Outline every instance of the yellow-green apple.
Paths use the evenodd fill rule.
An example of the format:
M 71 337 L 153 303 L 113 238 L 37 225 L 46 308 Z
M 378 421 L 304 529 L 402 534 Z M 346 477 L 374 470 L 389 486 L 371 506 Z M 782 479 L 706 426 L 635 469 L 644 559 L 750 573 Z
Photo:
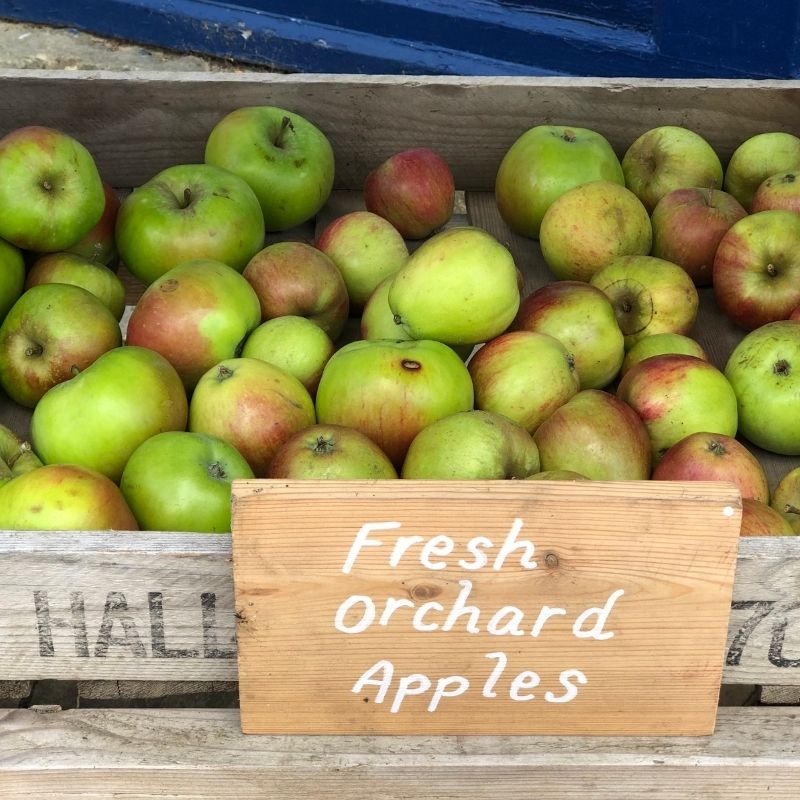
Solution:
M 371 340 L 380 339 L 410 340 L 414 338 L 395 316 L 389 304 L 389 294 L 394 275 L 389 275 L 373 290 L 364 307 L 360 321 L 360 335 L 362 339 Z
M 796 535 L 796 532 L 788 520 L 772 507 L 760 501 L 749 499 L 742 499 L 742 519 L 740 531 L 740 536 L 773 536 Z
M 231 532 L 231 484 L 233 480 L 253 478 L 253 473 L 246 461 L 232 445 L 213 436 L 183 431 L 169 431 L 152 436 L 137 447 L 128 460 L 121 477 L 120 488 L 141 529 L 147 530 L 220 533 Z
M 73 377 L 75 373 L 88 367 L 101 355 L 121 344 L 121 333 L 117 319 L 100 300 L 84 289 L 67 284 L 52 283 L 33 287 L 25 292 L 13 306 L 0 327 L 0 384 L 11 398 L 22 405 L 32 408 L 50 388 Z
M 558 470 L 547 470 L 535 473 L 531 475 L 527 476 L 526 480 L 553 480 L 562 481 L 591 480 L 585 476 L 575 471 L 560 469 Z
M 421 239 L 428 236 L 446 223 L 453 214 L 455 192 L 454 179 L 449 166 L 442 156 L 429 148 L 417 147 L 395 153 L 368 174 L 363 187 L 364 200 L 367 210 L 386 219 L 407 239 Z
M 795 532 L 800 534 L 800 467 L 795 467 L 784 474 L 773 491 L 770 505 L 787 519 Z
M 128 321 L 126 344 L 150 348 L 163 355 L 175 368 L 188 391 L 192 390 L 202 375 L 220 361 L 240 355 L 245 339 L 259 324 L 261 318 L 259 300 L 253 288 L 241 274 L 223 263 L 211 260 L 192 260 L 170 269 L 151 284 L 139 299 Z
M 668 125 L 652 129 L 639 136 L 629 147 L 621 161 L 626 185 L 642 201 L 648 212 L 652 212 L 661 198 L 674 190 L 689 187 L 721 188 L 723 181 L 723 170 L 718 155 L 707 141 L 694 131 L 681 127 Z
M 91 469 L 73 464 L 52 464 L 29 472 L 0 487 L 0 529 L 13 530 L 67 531 L 104 530 L 135 531 L 139 529 L 136 521 L 117 485 L 107 477 Z
M 208 137 L 205 149 L 205 161 L 234 173 L 246 181 L 258 197 L 267 231 L 284 231 L 311 219 L 324 205 L 332 190 L 335 166 L 333 149 L 326 135 L 310 121 L 297 113 L 272 106 L 252 106 L 236 109 L 218 121 Z
M 727 165 L 725 176 L 724 189 L 735 197 L 746 210 L 750 211 L 753 196 L 761 183 L 769 177 L 778 173 L 800 169 L 800 138 L 790 133 L 773 131 L 759 134 L 749 138 L 737 147 Z
M 624 338 L 617 322 L 614 310 L 607 296 L 599 289 L 581 281 L 557 281 L 541 287 L 524 299 L 512 326 L 512 330 L 525 330 L 549 334 L 563 343 L 572 359 L 580 381 L 580 389 L 605 387 L 616 377 L 624 357 Z
M 118 482 L 130 454 L 148 437 L 164 431 L 186 429 L 188 403 L 183 385 L 176 371 L 162 355 L 145 348 L 126 346 L 108 351 L 76 376 L 50 389 L 37 404 L 31 420 L 31 440 L 35 451 L 46 464 L 73 463 L 93 469 Z
M 719 307 L 734 323 L 748 330 L 752 330 L 773 321 L 786 319 L 800 303 L 800 214 L 784 210 L 772 210 L 749 215 L 732 226 L 722 239 L 716 253 L 713 269 L 714 296 Z
M 647 358 L 658 355 L 673 354 L 682 354 L 691 355 L 705 360 L 709 360 L 705 351 L 697 341 L 685 335 L 674 333 L 661 333 L 648 336 L 636 342 L 626 353 L 620 372 L 620 377 L 625 375 L 634 365 Z
M 315 394 L 324 367 L 335 350 L 334 344 L 328 335 L 318 326 L 305 317 L 295 316 L 283 316 L 266 321 L 250 333 L 245 342 L 241 352 L 242 357 L 255 358 L 273 364 L 298 379 L 312 396 Z
M 680 440 L 696 432 L 716 433 L 734 437 L 737 431 L 737 400 L 733 388 L 722 372 L 705 360 L 684 354 L 666 354 L 645 359 L 631 368 L 618 384 L 617 396 L 634 409 L 642 420 L 650 438 L 653 464 L 657 464 L 665 452 Z
M 544 333 L 525 331 L 514 331 L 502 335 L 488 342 L 474 354 L 468 366 L 474 387 L 476 408 L 501 414 L 522 425 L 528 432 L 533 433 L 554 411 L 579 391 L 579 377 L 566 347 L 554 337 Z
M 262 321 L 289 315 L 306 317 L 319 326 L 335 341 L 339 338 L 347 320 L 349 311 L 349 301 L 347 289 L 342 274 L 330 258 L 319 250 L 304 242 L 278 242 L 266 247 L 253 256 L 245 268 L 243 275 L 254 288 L 260 300 Z
M 109 268 L 101 263 L 70 252 L 62 252 L 43 255 L 35 261 L 28 272 L 25 283 L 26 290 L 36 285 L 47 283 L 61 283 L 75 285 L 85 289 L 99 299 L 109 310 L 117 320 L 121 319 L 125 310 L 125 288 L 119 277 Z
M 399 470 L 412 439 L 424 427 L 447 415 L 473 409 L 474 392 L 469 372 L 460 357 L 449 347 L 437 341 L 358 340 L 344 346 L 333 355 L 325 367 L 316 395 L 317 420 L 323 424 L 335 424 L 355 428 L 373 440 Z
M 401 477 L 405 479 L 458 480 L 479 480 L 524 478 L 540 469 L 538 448 L 525 428 L 502 415 L 480 410 L 473 410 L 456 413 L 432 423 L 418 433 L 410 444 L 402 469 Z
M 0 324 L 10 309 L 23 293 L 25 278 L 25 262 L 22 254 L 19 249 L 0 238 Z
M 798 398 L 800 394 L 800 321 L 783 320 L 766 324 L 747 334 L 733 350 L 725 366 L 725 374 L 733 388 L 738 403 L 739 433 L 754 444 L 768 451 L 790 455 L 800 455 L 800 415 L 798 411 Z
M 388 221 L 382 217 L 367 211 L 355 211 L 336 218 L 327 225 L 316 240 L 316 247 L 330 258 L 341 272 L 348 293 L 351 313 L 359 313 L 372 292 L 383 279 L 399 270 L 408 260 L 409 254 L 407 245 L 397 229 Z
M 620 163 L 610 144 L 601 134 L 585 128 L 551 125 L 540 125 L 527 130 L 511 146 L 502 160 L 496 176 L 495 195 L 500 215 L 515 232 L 538 239 L 542 219 L 549 206 L 565 192 L 583 184 L 595 181 L 609 181 L 624 186 L 624 177 Z
M 731 436 L 701 432 L 696 432 L 678 441 L 668 449 L 654 469 L 651 477 L 655 480 L 688 481 L 728 481 L 737 486 L 743 498 L 753 499 L 765 503 L 769 503 L 769 490 L 767 477 L 761 464 L 748 448 Z
M 589 281 L 598 270 L 616 258 L 628 255 L 645 255 L 651 251 L 652 231 L 648 212 L 634 194 L 623 186 L 607 181 L 597 181 L 579 186 L 566 192 L 551 204 L 543 218 L 539 235 L 542 254 L 552 273 L 560 280 L 574 280 Z
M 280 446 L 294 434 L 316 422 L 314 404 L 308 392 L 299 380 L 273 365 L 254 358 L 225 359 L 201 377 L 192 396 L 189 411 L 189 430 L 207 434 L 220 438 L 234 446 L 248 462 L 256 477 L 264 477 L 267 473 L 270 462 Z
M 91 261 L 106 265 L 114 266 L 117 258 L 117 251 L 115 239 L 115 230 L 116 220 L 120 205 L 120 199 L 112 186 L 104 181 L 103 184 L 105 200 L 104 210 L 99 220 L 91 230 L 78 242 L 67 249 L 67 251 L 84 257 Z
M 0 236 L 20 248 L 40 252 L 55 252 L 71 247 L 84 237 L 101 217 L 105 202 L 103 185 L 92 155 L 83 145 L 70 135 L 55 129 L 39 126 L 18 128 L 0 139 L 0 210 Z
M 279 449 L 272 460 L 266 478 L 280 479 L 356 480 L 397 479 L 397 471 L 385 453 L 369 438 L 358 430 L 346 426 L 317 424 L 306 428 L 290 437 Z
M 129 194 L 122 203 L 116 220 L 115 235 L 120 258 L 131 273 L 148 285 L 173 267 L 190 260 L 205 259 L 220 261 L 241 272 L 253 255 L 264 246 L 264 224 L 258 200 L 250 187 L 240 178 L 224 169 L 204 164 L 181 164 L 166 168 Z
M 616 259 L 605 266 L 592 277 L 591 284 L 604 292 L 612 303 L 619 326 L 624 335 L 626 350 L 642 339 L 657 333 L 673 333 L 688 334 L 695 322 L 699 307 L 699 294 L 691 278 L 682 268 L 670 262 L 650 256 L 630 256 Z
M 643 422 L 631 408 L 612 394 L 601 390 L 582 390 L 558 409 L 540 426 L 533 437 L 539 449 L 542 470 L 569 470 L 594 480 L 645 480 L 650 476 L 651 452 L 649 438 Z
M 731 194 L 711 188 L 681 188 L 664 195 L 653 210 L 651 217 L 653 240 L 651 255 L 677 264 L 683 268 L 698 286 L 711 284 L 714 258 L 718 246 L 723 236 L 734 223 L 746 216 L 746 211 Z
M 800 213 L 800 170 L 781 172 L 766 179 L 759 185 L 751 201 L 751 212 L 755 213 L 767 210 L 786 210 Z
M 21 440 L 10 428 L 0 424 L 0 487 L 23 474 L 42 466 L 42 462 L 33 451 L 29 442 Z
M 472 345 L 484 342 L 504 332 L 513 320 L 519 308 L 520 296 L 516 266 L 509 250 L 488 233 L 475 227 L 455 227 L 443 231 L 426 240 L 412 255 L 394 277 L 389 292 L 389 304 L 395 317 L 414 339 L 432 339 L 451 345 Z

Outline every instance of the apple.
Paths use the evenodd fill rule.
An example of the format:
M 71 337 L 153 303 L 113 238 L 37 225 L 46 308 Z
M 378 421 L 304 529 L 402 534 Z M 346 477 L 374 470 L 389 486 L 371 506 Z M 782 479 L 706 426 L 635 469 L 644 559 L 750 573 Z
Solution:
M 147 530 L 222 533 L 231 531 L 231 482 L 236 479 L 252 479 L 254 475 L 248 464 L 235 448 L 226 442 L 208 435 L 183 431 L 169 431 L 152 436 L 137 447 L 128 460 L 121 477 L 120 488 L 140 527 Z
M 499 212 L 506 223 L 516 232 L 532 238 L 538 238 L 542 220 L 549 206 L 565 192 L 583 184 L 595 181 L 608 181 L 624 186 L 624 177 L 620 163 L 610 144 L 601 134 L 585 128 L 551 125 L 539 125 L 528 130 L 515 141 L 503 157 L 496 176 L 495 195 Z
M 789 319 L 795 321 L 800 321 L 800 305 L 796 308 L 795 308 L 789 316 Z
M 255 193 L 261 206 L 267 232 L 283 231 L 296 226 L 312 218 L 326 202 L 332 189 L 335 169 L 333 149 L 324 133 L 311 122 L 297 113 L 272 106 L 251 106 L 234 110 L 218 121 L 208 137 L 205 149 L 205 162 L 231 171 L 246 181 Z
M 386 219 L 407 239 L 423 239 L 444 225 L 451 218 L 454 208 L 455 189 L 453 176 L 448 163 L 436 152 L 424 146 L 396 152 L 368 174 L 363 189 L 365 203 L 367 210 Z
M 711 188 L 681 188 L 664 195 L 653 210 L 651 217 L 653 240 L 651 255 L 677 264 L 683 268 L 698 286 L 709 285 L 712 281 L 712 268 L 717 247 L 723 236 L 734 223 L 746 216 L 747 212 L 731 194 Z
M 120 257 L 129 271 L 145 284 L 150 284 L 170 269 L 186 261 L 204 259 L 220 261 L 241 272 L 253 255 L 264 246 L 264 224 L 258 200 L 250 187 L 240 178 L 224 169 L 205 164 L 180 164 L 164 169 L 125 198 L 117 215 L 115 235 Z
M 51 387 L 72 377 L 77 371 L 89 367 L 98 357 L 121 344 L 121 334 L 117 319 L 94 295 L 82 288 L 66 284 L 52 283 L 33 287 L 25 292 L 9 311 L 0 328 L 0 384 L 9 396 L 19 404 L 32 408 Z
M 45 464 L 70 463 L 94 469 L 117 482 L 131 453 L 147 438 L 163 431 L 186 429 L 188 401 L 178 373 L 163 356 L 146 348 L 126 346 L 108 351 L 76 376 L 50 389 L 41 399 L 34 410 L 31 422 L 31 440 L 35 451 Z
M 19 476 L 42 466 L 41 462 L 33 451 L 29 443 L 20 439 L 13 431 L 0 423 L 0 487 Z
M 316 324 L 335 341 L 339 338 L 348 318 L 349 308 L 348 291 L 341 273 L 332 260 L 319 250 L 305 243 L 292 241 L 272 244 L 259 251 L 248 263 L 242 274 L 254 288 L 260 300 L 262 321 L 284 316 L 304 316 Z
M 104 210 L 99 220 L 91 230 L 79 241 L 67 249 L 68 252 L 81 256 L 91 261 L 109 266 L 115 263 L 117 256 L 115 233 L 116 220 L 120 205 L 120 200 L 114 189 L 103 180 L 103 185 L 105 200 Z
M 626 186 L 641 200 L 648 212 L 652 212 L 660 200 L 674 190 L 689 187 L 721 188 L 723 181 L 723 170 L 719 158 L 713 148 L 702 136 L 686 128 L 668 125 L 655 128 L 644 133 L 631 144 L 621 161 Z
M 797 535 L 789 521 L 777 511 L 765 503 L 750 499 L 742 499 L 742 519 L 740 531 L 740 536 L 772 536 Z
M 616 377 L 624 357 L 624 338 L 617 322 L 614 309 L 606 295 L 595 287 L 580 281 L 559 281 L 543 286 L 524 299 L 512 326 L 513 330 L 524 330 L 549 334 L 564 344 L 577 370 L 581 389 L 605 387 Z
M 262 478 L 267 474 L 270 462 L 280 446 L 294 434 L 316 423 L 314 404 L 308 392 L 299 380 L 273 365 L 254 358 L 235 358 L 224 360 L 206 372 L 198 382 L 191 399 L 189 411 L 189 430 L 207 434 L 224 440 L 236 448 L 249 464 L 256 477 Z
M 456 413 L 433 422 L 417 434 L 410 445 L 402 467 L 401 478 L 408 479 L 453 480 L 479 480 L 525 478 L 539 470 L 538 450 L 530 434 L 521 426 L 501 415 L 486 411 L 473 410 Z
M 476 408 L 501 414 L 523 426 L 531 434 L 557 409 L 579 391 L 579 377 L 567 350 L 561 342 L 548 334 L 525 331 L 514 331 L 502 335 L 490 341 L 475 353 L 468 366 L 474 387 Z
M 539 449 L 542 471 L 569 470 L 594 480 L 645 480 L 650 476 L 651 454 L 649 438 L 643 422 L 631 408 L 612 394 L 601 390 L 590 389 L 579 392 L 553 413 L 536 431 L 533 438 Z
M 697 341 L 685 335 L 674 333 L 662 333 L 651 335 L 637 341 L 626 353 L 620 372 L 620 377 L 625 375 L 634 365 L 647 358 L 654 356 L 668 354 L 683 354 L 690 355 L 709 361 L 708 357 L 705 351 Z
M 323 425 L 317 424 L 304 429 L 290 437 L 277 451 L 271 462 L 266 477 L 276 479 L 358 480 L 397 479 L 397 472 L 385 453 L 370 439 L 358 430 L 340 425 Z
M 117 320 L 121 319 L 125 310 L 125 288 L 121 280 L 113 271 L 103 264 L 70 252 L 62 252 L 43 255 L 35 261 L 28 272 L 25 284 L 26 290 L 36 285 L 47 283 L 61 283 L 74 285 L 85 289 L 99 299 L 109 310 Z
M 262 324 L 250 333 L 245 342 L 241 353 L 242 357 L 255 358 L 273 364 L 298 379 L 312 396 L 315 394 L 324 367 L 334 352 L 335 347 L 329 336 L 318 326 L 305 317 L 293 316 L 285 316 L 272 319 Z
M 645 359 L 630 369 L 618 384 L 617 396 L 633 408 L 643 421 L 650 439 L 654 466 L 668 449 L 685 437 L 697 432 L 735 436 L 737 431 L 737 400 L 733 388 L 722 372 L 705 360 L 688 355 L 678 354 L 666 354 Z
M 770 505 L 787 519 L 795 532 L 800 534 L 800 467 L 795 467 L 787 472 L 779 481 L 772 495 Z
M 531 475 L 527 476 L 526 480 L 543 480 L 548 481 L 552 480 L 561 481 L 590 480 L 586 476 L 571 470 L 559 469 L 561 470 L 547 470 L 535 473 Z
M 760 184 L 771 176 L 778 173 L 800 169 L 800 138 L 785 132 L 766 132 L 751 137 L 736 148 L 729 161 L 725 176 L 724 189 L 735 197 L 746 210 L 750 211 L 752 199 Z
M 67 249 L 80 241 L 101 218 L 105 202 L 103 185 L 92 156 L 82 144 L 66 133 L 42 126 L 30 126 L 17 129 L 0 139 L 0 210 L 0 236 L 19 248 L 41 252 L 52 252 Z
M 443 231 L 423 242 L 394 277 L 389 292 L 389 304 L 395 317 L 414 339 L 432 339 L 451 345 L 472 345 L 485 342 L 504 332 L 514 319 L 519 307 L 520 299 L 516 265 L 509 250 L 488 233 L 475 227 L 455 227 Z
M 796 212 L 800 212 L 800 170 L 781 172 L 766 179 L 759 185 L 751 201 L 751 212 L 755 213 L 767 210 L 784 210 Z
M 753 499 L 765 503 L 769 503 L 769 491 L 767 477 L 759 461 L 747 448 L 733 437 L 703 432 L 696 432 L 680 440 L 667 450 L 653 471 L 651 479 L 678 481 L 728 481 L 737 486 L 743 498 Z
M 360 321 L 360 337 L 366 340 L 385 339 L 404 340 L 409 341 L 413 338 L 406 328 L 401 324 L 401 320 L 395 316 L 389 304 L 389 295 L 394 275 L 389 275 L 373 290 L 364 307 Z
M 800 303 L 800 215 L 790 211 L 774 210 L 752 214 L 733 225 L 720 242 L 714 262 L 713 273 L 714 295 L 719 308 L 736 324 L 750 331 L 767 323 L 787 318 Z
M 25 264 L 23 256 L 19 249 L 0 238 L 0 324 L 10 309 L 23 293 L 25 278 Z
M 395 273 L 407 262 L 409 255 L 407 245 L 397 229 L 386 219 L 368 211 L 355 211 L 336 218 L 326 226 L 317 239 L 316 247 L 330 258 L 341 272 L 348 293 L 351 313 L 357 313 L 362 310 L 371 293 L 384 278 Z
M 539 236 L 542 254 L 550 269 L 557 279 L 589 281 L 598 270 L 618 257 L 628 255 L 646 255 L 651 250 L 652 230 L 648 212 L 634 194 L 623 186 L 607 181 L 597 181 L 579 186 L 564 193 L 550 205 L 542 220 Z
M 766 324 L 747 334 L 734 349 L 728 359 L 724 371 L 735 393 L 738 405 L 739 432 L 752 443 L 771 452 L 800 456 L 800 415 L 798 411 L 798 398 L 800 394 L 800 321 L 783 320 Z
M 246 279 L 231 267 L 214 260 L 196 260 L 186 262 L 167 271 L 145 290 L 132 312 L 127 325 L 127 344 L 149 348 L 158 352 L 168 360 L 177 371 L 187 391 L 191 391 L 204 373 L 222 360 L 238 356 L 248 334 L 259 325 L 261 315 L 258 297 Z
M 0 529 L 7 530 L 69 531 L 104 530 L 135 531 L 140 529 L 120 490 L 109 478 L 91 469 L 73 464 L 52 464 L 31 471 L 0 487 Z
M 452 349 L 437 341 L 359 340 L 346 345 L 335 353 L 325 367 L 316 395 L 317 420 L 323 424 L 335 424 L 355 428 L 370 438 L 385 452 L 396 468 L 400 468 L 411 441 L 424 427 L 443 417 L 473 408 L 474 390 L 467 367 Z
M 671 333 L 688 334 L 694 325 L 699 307 L 699 294 L 689 275 L 680 267 L 670 262 L 650 256 L 630 256 L 616 259 L 597 272 L 591 279 L 591 284 L 604 292 L 611 302 L 624 337 L 626 351 L 643 338 L 659 333 Z

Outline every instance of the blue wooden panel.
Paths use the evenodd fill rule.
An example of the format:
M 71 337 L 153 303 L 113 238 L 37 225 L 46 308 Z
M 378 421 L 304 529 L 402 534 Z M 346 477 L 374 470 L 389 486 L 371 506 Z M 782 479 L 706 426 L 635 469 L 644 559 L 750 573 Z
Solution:
M 760 5 L 749 0 L 491 0 L 243 0 L 240 6 L 211 0 L 0 0 L 0 17 L 69 26 L 152 45 L 300 71 L 362 73 L 647 76 L 680 77 L 794 77 L 798 72 L 798 4 L 792 0 L 774 0 Z

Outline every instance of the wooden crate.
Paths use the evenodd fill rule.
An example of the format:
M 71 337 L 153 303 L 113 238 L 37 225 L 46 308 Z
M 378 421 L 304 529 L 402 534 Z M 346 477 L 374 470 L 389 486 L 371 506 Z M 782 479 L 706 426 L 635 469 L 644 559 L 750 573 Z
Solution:
M 0 790 L 5 798 L 177 797 L 210 798 L 302 797 L 312 792 L 320 798 L 523 798 L 535 793 L 540 798 L 796 798 L 800 789 L 800 708 L 721 707 L 715 735 L 703 738 L 449 737 L 246 737 L 239 733 L 238 712 L 228 709 L 13 709 L 0 713 Z M 495 171 L 505 151 L 519 134 L 536 123 L 562 123 L 592 127 L 607 136 L 620 156 L 637 135 L 658 124 L 681 124 L 704 134 L 725 162 L 740 141 L 768 129 L 800 132 L 800 82 L 395 77 L 69 73 L 8 71 L 0 73 L 1 132 L 26 124 L 44 124 L 68 130 L 91 149 L 105 178 L 121 189 L 137 186 L 166 165 L 201 161 L 205 137 L 223 113 L 243 105 L 276 104 L 310 117 L 329 135 L 337 156 L 337 191 L 315 225 L 360 205 L 359 188 L 369 169 L 394 151 L 419 144 L 436 148 L 449 160 L 465 202 L 452 224 L 474 224 L 488 229 L 511 249 L 526 278 L 526 292 L 551 279 L 535 243 L 512 234 L 499 217 L 492 194 Z M 0 532 L 0 680 L 16 682 L 56 679 L 125 687 L 177 681 L 192 687 L 236 680 L 234 611 L 229 536 L 156 533 L 37 533 Z M 724 677 L 728 687 L 753 685 L 800 686 L 800 538 L 741 539 Z M 720 366 L 742 334 L 715 311 L 709 290 L 705 290 L 695 334 Z M 0 420 L 25 434 L 29 414 L 0 398 Z M 800 459 L 761 455 L 772 484 Z M 277 238 L 314 239 L 314 223 Z M 130 301 L 142 289 L 131 282 Z

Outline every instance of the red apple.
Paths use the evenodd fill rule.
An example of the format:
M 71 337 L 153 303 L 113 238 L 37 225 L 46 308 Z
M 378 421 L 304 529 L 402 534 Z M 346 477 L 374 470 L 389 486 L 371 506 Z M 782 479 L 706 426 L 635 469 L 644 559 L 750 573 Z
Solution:
M 789 319 L 793 321 L 800 321 L 800 305 L 797 306 L 792 312 L 789 316 Z
M 796 535 L 789 521 L 773 508 L 762 502 L 750 499 L 742 499 L 742 519 L 740 531 L 740 536 L 773 536 Z
M 110 184 L 103 182 L 105 197 L 105 203 L 104 210 L 99 220 L 91 230 L 78 242 L 67 249 L 68 252 L 81 256 L 96 263 L 113 266 L 117 256 L 115 233 L 116 218 L 120 207 L 120 199 Z
M 746 216 L 746 211 L 732 195 L 710 188 L 681 188 L 666 194 L 657 204 L 651 215 L 653 238 L 652 256 L 676 263 L 684 269 L 698 286 L 711 284 L 714 254 L 722 237 L 734 223 Z
M 734 483 L 739 489 L 743 498 L 753 499 L 765 503 L 769 503 L 769 491 L 767 477 L 759 461 L 748 449 L 734 438 L 720 434 L 697 432 L 682 439 L 667 450 L 653 472 L 652 478 L 656 480 L 669 480 L 728 481 Z
M 244 269 L 243 275 L 254 288 L 261 304 L 261 317 L 262 321 L 284 316 L 304 316 L 316 324 L 335 341 L 340 336 L 348 317 L 349 307 L 347 288 L 341 273 L 332 260 L 320 250 L 301 242 L 280 242 L 266 247 L 254 256 Z
M 422 239 L 441 227 L 449 220 L 453 213 L 455 188 L 453 175 L 447 163 L 439 154 L 428 148 L 420 147 L 402 151 L 391 156 L 368 175 L 364 185 L 364 197 L 367 210 L 387 219 L 406 239 Z
M 752 214 L 733 225 L 720 242 L 715 258 L 713 270 L 714 295 L 721 310 L 736 324 L 750 331 L 770 322 L 786 319 L 800 303 L 800 215 L 790 211 L 774 210 Z
M 755 213 L 767 210 L 784 210 L 796 212 L 800 212 L 800 171 L 794 170 L 771 175 L 761 183 L 754 194 L 751 205 L 751 212 Z

